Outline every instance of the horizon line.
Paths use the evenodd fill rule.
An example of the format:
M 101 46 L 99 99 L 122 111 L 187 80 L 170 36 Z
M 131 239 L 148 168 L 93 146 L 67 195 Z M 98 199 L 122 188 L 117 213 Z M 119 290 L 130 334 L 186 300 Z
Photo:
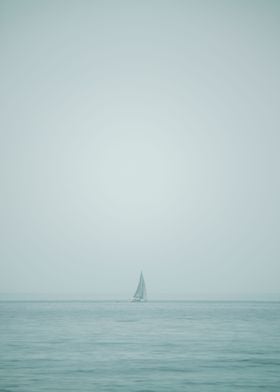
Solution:
M 29 292 L 14 293 L 8 292 L 0 292 L 0 301 L 68 301 L 110 301 L 114 302 L 129 301 L 132 297 L 131 295 L 119 294 L 75 293 L 69 293 Z M 178 295 L 180 294 L 156 294 L 147 297 L 149 302 L 160 301 L 280 301 L 280 292 L 276 293 L 239 293 L 241 294 L 233 293 L 222 293 L 210 294 L 204 293 L 198 294 L 193 293 Z

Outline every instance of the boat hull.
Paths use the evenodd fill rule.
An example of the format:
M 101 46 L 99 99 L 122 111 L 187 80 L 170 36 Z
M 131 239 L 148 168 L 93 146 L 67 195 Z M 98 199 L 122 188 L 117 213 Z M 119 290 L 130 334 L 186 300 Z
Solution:
M 134 298 L 130 301 L 133 302 L 147 302 L 147 300 L 143 299 L 138 299 Z

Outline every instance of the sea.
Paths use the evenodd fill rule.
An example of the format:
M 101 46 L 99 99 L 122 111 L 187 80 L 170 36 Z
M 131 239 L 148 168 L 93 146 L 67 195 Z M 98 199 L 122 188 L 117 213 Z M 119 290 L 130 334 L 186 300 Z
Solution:
M 133 303 L 121 301 L 0 301 L 0 392 L 54 392 L 58 391 L 93 392 L 165 392 L 187 391 L 194 392 L 219 392 L 280 391 L 280 302 L 208 301 L 170 301 L 139 303 Z

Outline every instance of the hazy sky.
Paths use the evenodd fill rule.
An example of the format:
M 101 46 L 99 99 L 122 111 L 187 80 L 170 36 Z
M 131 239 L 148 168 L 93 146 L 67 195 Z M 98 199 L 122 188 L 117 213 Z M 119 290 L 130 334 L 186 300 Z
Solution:
M 275 0 L 205 1 L 146 1 L 28 1 L 0 0 L 0 91 L 1 105 L 0 128 L 0 238 L 0 292 L 91 293 L 93 297 L 128 298 L 133 295 L 141 269 L 146 280 L 149 298 L 181 298 L 193 295 L 261 294 L 279 292 L 280 260 L 279 230 L 280 208 L 279 158 L 280 24 L 280 2 Z

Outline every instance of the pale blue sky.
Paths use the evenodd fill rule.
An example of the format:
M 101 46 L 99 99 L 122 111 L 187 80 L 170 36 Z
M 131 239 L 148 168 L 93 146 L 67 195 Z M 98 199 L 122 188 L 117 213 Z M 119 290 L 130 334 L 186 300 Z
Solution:
M 193 295 L 209 297 L 217 295 L 260 295 L 279 292 L 279 195 L 279 103 L 280 79 L 279 74 L 280 2 L 274 1 L 4 1 L 0 1 L 1 99 L 0 135 L 0 197 L 1 205 L 0 292 L 90 293 L 94 297 L 126 297 L 133 294 L 140 270 L 144 272 L 150 298 L 187 298 Z

